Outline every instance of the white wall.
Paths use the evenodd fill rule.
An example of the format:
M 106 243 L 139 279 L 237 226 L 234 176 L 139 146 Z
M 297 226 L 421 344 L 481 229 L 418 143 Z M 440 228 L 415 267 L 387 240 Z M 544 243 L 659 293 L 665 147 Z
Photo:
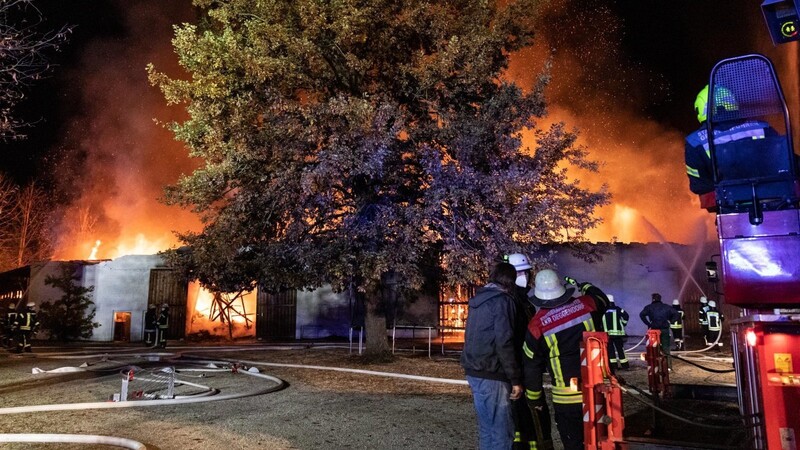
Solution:
M 95 321 L 102 325 L 95 329 L 91 341 L 112 341 L 114 329 L 114 312 L 131 312 L 131 341 L 140 341 L 143 337 L 143 319 L 147 306 L 149 288 L 150 270 L 155 267 L 164 263 L 159 255 L 130 255 L 84 267 L 83 286 L 94 286 L 93 299 L 96 309 Z

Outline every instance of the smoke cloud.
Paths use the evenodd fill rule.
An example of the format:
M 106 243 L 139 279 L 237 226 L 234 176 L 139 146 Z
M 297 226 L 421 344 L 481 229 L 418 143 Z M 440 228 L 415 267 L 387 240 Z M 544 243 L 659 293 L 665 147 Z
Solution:
M 146 63 L 152 62 L 161 70 L 174 74 L 180 72 L 171 48 L 172 26 L 178 21 L 191 21 L 193 12 L 188 2 L 159 2 L 157 8 L 141 2 L 124 2 L 120 7 L 124 16 L 122 35 L 94 40 L 86 47 L 79 62 L 70 72 L 71 84 L 80 91 L 81 115 L 70 122 L 62 152 L 64 156 L 58 174 L 71 198 L 59 234 L 64 237 L 55 258 L 87 258 L 98 240 L 97 258 L 111 258 L 126 254 L 153 253 L 177 244 L 173 232 L 198 228 L 198 220 L 188 212 L 161 204 L 158 200 L 164 186 L 175 182 L 180 174 L 192 172 L 196 163 L 191 161 L 182 145 L 174 140 L 171 133 L 155 121 L 167 122 L 183 118 L 181 109 L 167 108 L 160 92 L 148 83 L 145 70 Z

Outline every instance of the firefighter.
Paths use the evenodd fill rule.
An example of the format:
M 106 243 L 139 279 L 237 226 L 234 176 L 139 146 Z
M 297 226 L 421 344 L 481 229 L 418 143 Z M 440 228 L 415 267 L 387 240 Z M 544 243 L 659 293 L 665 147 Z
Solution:
M 17 314 L 17 306 L 14 302 L 9 305 L 5 317 L 1 319 L 5 321 L 6 335 L 3 344 L 6 348 L 11 349 L 15 332 L 15 325 Z
M 679 316 L 678 320 L 670 323 L 670 327 L 674 343 L 674 350 L 679 351 L 683 350 L 683 329 L 684 311 L 681 307 L 678 299 L 674 299 L 672 303 L 674 309 L 678 312 Z
M 521 398 L 512 401 L 512 409 L 515 428 L 514 449 L 544 449 L 552 447 L 551 426 L 549 411 L 546 404 L 540 410 L 532 410 L 528 407 L 526 399 Z M 523 347 L 526 329 L 536 310 L 528 296 L 530 290 L 529 284 L 532 267 L 527 256 L 520 253 L 509 254 L 505 259 L 516 269 L 517 276 L 515 281 L 516 287 L 514 294 L 514 298 L 516 309 L 516 319 L 514 323 L 514 345 L 521 365 L 524 358 Z
M 706 296 L 700 296 L 700 307 L 698 313 L 698 317 L 701 327 L 703 335 L 705 346 L 710 345 L 707 339 L 708 333 L 708 323 L 707 312 L 709 308 L 708 304 L 708 300 Z
M 156 304 L 150 304 L 145 314 L 144 342 L 147 347 L 152 347 L 156 345 L 156 334 L 158 325 L 157 318 Z
M 708 116 L 709 92 L 709 87 L 707 84 L 697 95 L 694 105 L 697 118 L 701 125 L 697 130 L 687 136 L 685 140 L 685 161 L 690 190 L 695 194 L 702 195 L 713 192 L 715 187 L 708 141 L 706 121 Z M 714 130 L 714 143 L 716 147 L 730 146 L 736 149 L 749 145 L 752 140 L 780 135 L 767 122 L 753 120 L 721 122 Z M 726 88 L 717 86 L 714 91 L 715 98 L 714 104 L 719 112 L 732 112 L 738 110 L 738 104 L 732 92 Z
M 607 333 L 609 338 L 608 347 L 609 362 L 612 374 L 616 371 L 618 364 L 621 370 L 629 370 L 629 363 L 624 351 L 624 340 L 626 336 L 625 326 L 627 325 L 629 318 L 629 314 L 622 308 L 615 304 L 613 295 L 607 295 L 609 302 L 609 306 L 602 318 L 603 331 Z
M 6 318 L 7 318 L 7 309 L 4 303 L 0 302 L 0 343 L 4 348 L 6 345 L 6 341 L 9 333 L 10 333 Z
M 35 303 L 29 302 L 23 312 L 16 314 L 14 325 L 15 330 L 16 351 L 17 353 L 28 352 L 32 352 L 31 342 L 30 341 L 32 336 L 36 331 L 39 325 L 35 308 Z
M 168 327 L 169 327 L 169 304 L 163 304 L 159 315 L 157 321 L 157 335 L 156 342 L 155 346 L 159 348 L 166 348 Z
M 724 317 L 720 311 L 716 308 L 716 302 L 712 300 L 708 302 L 708 309 L 706 313 L 708 324 L 708 328 L 706 340 L 708 344 L 713 346 L 715 351 L 719 351 L 723 345 L 721 339 L 722 324 Z
M 557 273 L 549 268 L 538 272 L 535 278 L 534 295 L 531 300 L 539 309 L 529 324 L 526 334 L 523 349 L 525 353 L 524 366 L 526 396 L 531 410 L 540 410 L 546 405 L 543 390 L 543 373 L 549 369 L 552 381 L 552 395 L 556 425 L 566 450 L 583 450 L 583 428 L 582 395 L 580 390 L 574 391 L 570 385 L 571 378 L 581 378 L 580 348 L 584 331 L 596 331 L 608 304 L 607 297 L 600 289 L 588 283 L 578 283 L 570 279 L 576 286 L 565 287 Z M 573 298 L 577 288 L 579 294 Z
M 676 310 L 669 306 L 662 303 L 662 296 L 658 293 L 653 293 L 651 297 L 651 303 L 644 308 L 640 313 L 641 320 L 647 325 L 649 329 L 655 329 L 660 330 L 660 346 L 663 354 L 666 356 L 669 370 L 672 371 L 671 345 L 670 328 L 670 324 L 678 319 L 679 316 Z

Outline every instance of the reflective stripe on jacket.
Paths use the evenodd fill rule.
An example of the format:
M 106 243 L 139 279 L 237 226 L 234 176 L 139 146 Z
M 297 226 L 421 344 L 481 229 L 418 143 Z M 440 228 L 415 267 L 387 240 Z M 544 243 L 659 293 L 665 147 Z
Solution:
M 678 311 L 679 315 L 680 316 L 678 320 L 670 323 L 670 328 L 673 329 L 682 329 L 683 327 L 684 312 L 681 308 L 677 307 L 674 307 L 675 310 Z
M 597 323 L 601 321 L 603 313 L 608 305 L 604 299 L 605 295 L 593 294 L 579 297 L 563 305 L 551 309 L 543 308 L 539 310 L 530 322 L 527 329 L 523 349 L 525 356 L 523 363 L 527 398 L 532 399 L 540 398 L 543 384 L 543 374 L 546 368 L 551 373 L 553 402 L 559 404 L 578 404 L 582 402 L 582 394 L 580 390 L 574 392 L 570 386 L 570 378 L 580 378 L 581 372 L 580 347 L 584 331 L 595 331 Z
M 708 322 L 708 331 L 720 331 L 721 329 L 722 315 L 718 311 L 714 310 L 710 310 L 707 312 Z
M 603 314 L 602 321 L 603 330 L 608 333 L 609 336 L 626 336 L 625 328 L 629 319 L 629 314 L 623 309 L 616 306 L 612 306 Z

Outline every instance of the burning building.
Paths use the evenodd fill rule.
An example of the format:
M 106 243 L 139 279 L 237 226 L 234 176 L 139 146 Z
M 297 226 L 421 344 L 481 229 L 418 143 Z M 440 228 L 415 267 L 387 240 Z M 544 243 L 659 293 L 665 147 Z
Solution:
M 149 304 L 169 304 L 171 313 L 169 331 L 171 339 L 181 339 L 204 333 L 230 338 L 253 338 L 273 340 L 345 338 L 363 323 L 363 300 L 350 292 L 334 292 L 329 285 L 308 291 L 291 290 L 278 293 L 257 291 L 239 296 L 212 295 L 195 284 L 186 282 L 157 255 L 130 255 L 108 260 L 47 261 L 0 273 L 0 300 L 4 305 L 21 300 L 38 304 L 59 298 L 63 293 L 44 282 L 47 275 L 56 275 L 64 264 L 75 264 L 79 285 L 93 288 L 92 296 L 96 310 L 95 321 L 102 325 L 94 330 L 92 341 L 140 341 L 143 337 L 144 314 Z M 608 251 L 600 262 L 587 262 L 558 247 L 552 248 L 554 265 L 561 274 L 592 283 L 615 296 L 617 304 L 630 312 L 629 335 L 644 335 L 645 327 L 637 318 L 638 313 L 650 300 L 650 293 L 659 292 L 665 300 L 679 299 L 687 311 L 686 326 L 689 333 L 698 331 L 696 304 L 702 294 L 715 298 L 715 287 L 706 282 L 703 262 L 719 251 L 713 242 L 698 247 L 664 243 L 608 245 Z M 444 289 L 434 284 L 417 298 L 402 298 L 387 291 L 384 301 L 388 327 L 398 326 L 397 337 L 413 333 L 413 328 L 432 327 L 456 340 L 460 339 L 468 314 L 467 300 L 475 288 Z M 724 314 L 736 318 L 735 307 L 725 305 Z

